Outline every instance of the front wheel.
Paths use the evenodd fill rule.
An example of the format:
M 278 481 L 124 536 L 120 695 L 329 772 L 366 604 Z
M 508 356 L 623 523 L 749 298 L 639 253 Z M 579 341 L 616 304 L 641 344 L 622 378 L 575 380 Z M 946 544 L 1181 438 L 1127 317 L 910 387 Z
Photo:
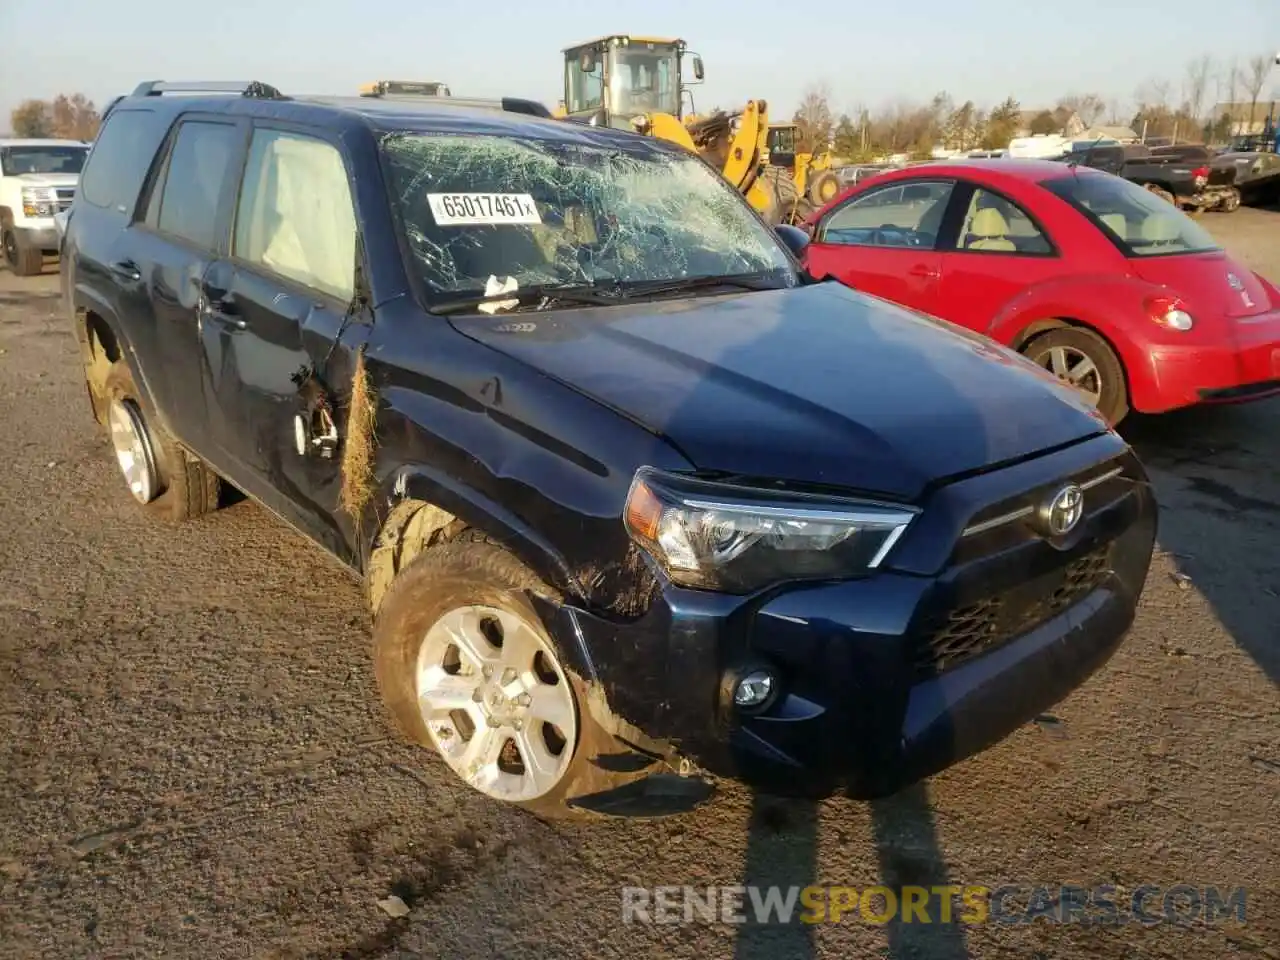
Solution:
M 1241 205 L 1241 194 L 1237 188 L 1230 188 L 1225 195 L 1220 203 L 1220 209 L 1224 212 L 1228 213 L 1236 211 Z
M 0 236 L 0 246 L 2 246 L 5 263 L 14 274 L 20 276 L 32 276 L 41 274 L 43 270 L 43 255 L 41 249 L 25 246 L 20 243 L 14 230 L 6 228 Z
M 1118 424 L 1129 411 L 1127 389 L 1122 363 L 1106 341 L 1090 330 L 1072 327 L 1052 330 L 1034 338 L 1021 350 L 1024 355 L 1072 387 L 1097 408 L 1111 426 Z
M 569 670 L 563 654 L 545 628 L 528 595 L 549 595 L 536 576 L 505 550 L 481 536 L 465 537 L 426 550 L 398 576 L 379 608 L 373 630 L 375 670 L 382 698 L 400 730 L 411 740 L 435 750 L 457 777 L 485 796 L 546 815 L 569 815 L 575 798 L 617 785 L 615 779 L 591 760 L 608 751 L 611 738 L 593 718 L 584 683 Z

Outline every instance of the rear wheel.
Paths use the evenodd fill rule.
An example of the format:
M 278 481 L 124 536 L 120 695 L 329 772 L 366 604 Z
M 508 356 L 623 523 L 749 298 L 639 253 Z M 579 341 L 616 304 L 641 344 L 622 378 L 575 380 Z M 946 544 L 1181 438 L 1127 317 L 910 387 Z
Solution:
M 1148 183 L 1143 185 L 1149 192 L 1171 204 L 1175 204 L 1175 198 L 1172 193 L 1157 184 L 1152 183 Z
M 107 375 L 101 397 L 108 434 L 119 469 L 131 495 L 151 512 L 171 521 L 182 521 L 214 511 L 219 503 L 220 479 L 206 464 L 187 451 L 145 416 L 129 369 L 123 361 L 117 361 Z
M 1238 188 L 1230 188 L 1226 193 L 1221 202 L 1219 208 L 1224 212 L 1230 213 L 1238 209 L 1241 205 L 1241 196 Z
M 816 207 L 821 207 L 833 199 L 840 191 L 840 182 L 836 174 L 828 170 L 817 174 L 809 184 L 808 193 L 808 200 Z
M 1119 423 L 1128 412 L 1128 399 L 1124 371 L 1119 359 L 1106 341 L 1090 330 L 1073 327 L 1052 330 L 1034 338 L 1021 350 L 1024 355 L 1070 385 L 1094 405 L 1111 425 Z

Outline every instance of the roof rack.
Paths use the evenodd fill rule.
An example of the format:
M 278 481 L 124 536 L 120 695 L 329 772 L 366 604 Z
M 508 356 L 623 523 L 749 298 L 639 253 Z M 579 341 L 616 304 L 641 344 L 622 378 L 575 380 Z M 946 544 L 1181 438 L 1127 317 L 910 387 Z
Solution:
M 273 86 L 257 81 L 222 82 L 218 81 L 186 81 L 170 82 L 157 80 L 140 83 L 131 94 L 136 97 L 157 96 L 168 93 L 213 93 L 236 94 L 246 98 L 280 100 L 288 98 Z

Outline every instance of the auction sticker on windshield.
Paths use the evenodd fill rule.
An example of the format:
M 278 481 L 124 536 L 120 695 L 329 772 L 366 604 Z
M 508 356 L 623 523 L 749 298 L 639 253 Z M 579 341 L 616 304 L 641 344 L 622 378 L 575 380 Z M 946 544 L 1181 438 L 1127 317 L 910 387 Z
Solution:
M 435 222 L 441 226 L 516 224 L 538 224 L 542 222 L 534 200 L 530 194 L 478 193 L 430 193 L 427 197 Z

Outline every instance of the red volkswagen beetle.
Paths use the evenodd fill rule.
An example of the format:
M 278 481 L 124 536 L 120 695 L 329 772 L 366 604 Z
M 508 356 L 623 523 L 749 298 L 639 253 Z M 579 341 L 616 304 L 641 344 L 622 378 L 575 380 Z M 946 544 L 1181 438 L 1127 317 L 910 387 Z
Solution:
M 849 286 L 974 330 L 1020 352 L 1085 393 L 1113 425 L 1131 410 L 1153 414 L 1201 402 L 1235 402 L 1280 393 L 1280 289 L 1225 253 L 1201 226 L 1170 204 L 1130 182 L 1096 170 L 1049 161 L 988 159 L 924 164 L 882 174 L 858 184 L 812 215 L 806 225 L 813 241 L 803 251 L 808 269 L 817 277 L 832 275 Z

